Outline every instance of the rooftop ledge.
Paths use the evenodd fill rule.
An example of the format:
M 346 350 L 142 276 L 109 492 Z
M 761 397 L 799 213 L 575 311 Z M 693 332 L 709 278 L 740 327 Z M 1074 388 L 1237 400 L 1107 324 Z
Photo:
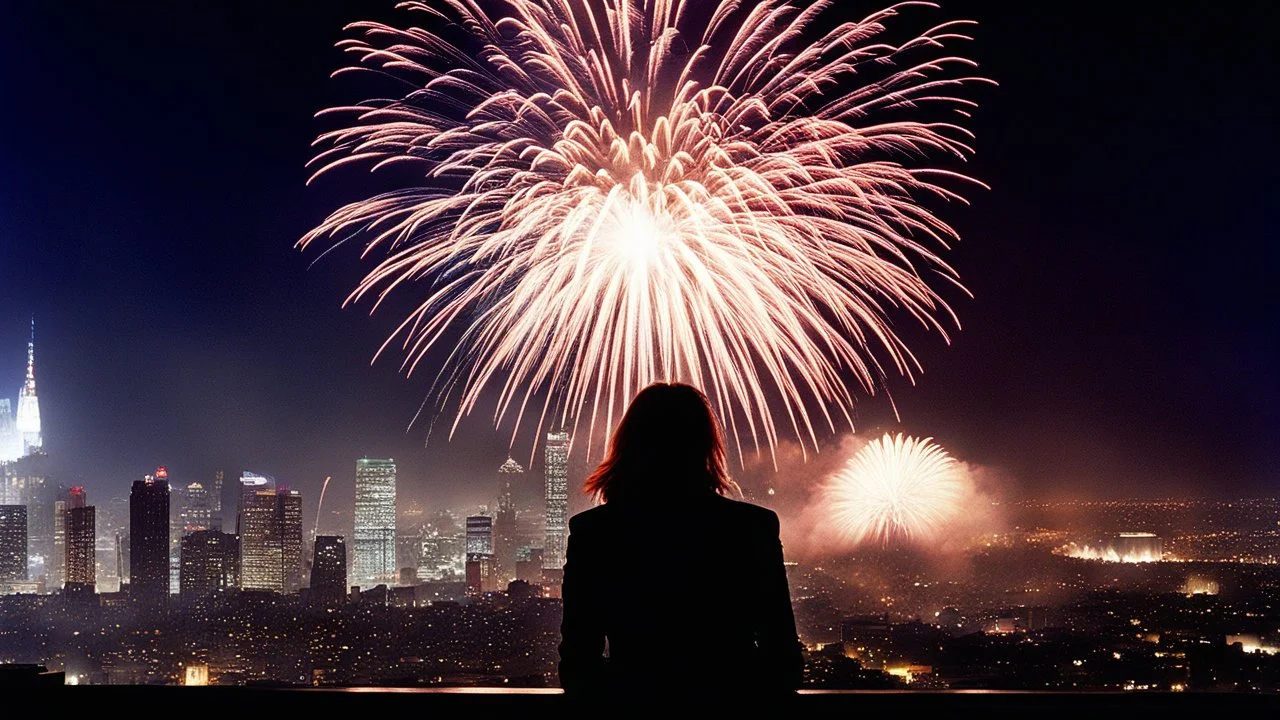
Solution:
M 184 720 L 198 716 L 232 718 L 247 712 L 250 717 L 260 717 L 256 711 L 277 707 L 295 717 L 377 717 L 370 713 L 477 712 L 557 713 L 571 706 L 569 700 L 557 689 L 457 688 L 306 688 L 133 686 L 44 687 L 26 691 L 56 703 L 61 712 L 96 711 L 140 702 L 165 704 L 149 706 L 180 708 Z M 1280 717 L 1280 694 L 1233 692 L 1088 692 L 1076 693 L 974 690 L 901 691 L 883 690 L 804 690 L 786 703 L 805 713 L 838 712 L 941 713 L 980 713 L 984 720 L 993 717 L 1070 717 L 1092 720 L 1108 717 L 1148 717 L 1147 713 L 1171 713 L 1165 717 L 1241 717 L 1240 713 L 1262 713 L 1255 717 Z

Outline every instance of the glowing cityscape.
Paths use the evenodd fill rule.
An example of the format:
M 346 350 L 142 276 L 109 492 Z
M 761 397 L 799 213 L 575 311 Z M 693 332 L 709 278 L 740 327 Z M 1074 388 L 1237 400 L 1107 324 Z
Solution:
M 634 392 L 654 380 L 686 381 L 704 389 L 726 437 L 731 496 L 777 513 L 786 579 L 803 654 L 803 711 L 1087 715 L 1274 714 L 1249 703 L 1280 697 L 1280 513 L 1273 439 L 1280 427 L 1273 269 L 1276 76 L 1274 2 L 1243 0 L 1228 7 L 901 2 L 890 6 L 814 0 L 465 0 L 155 3 L 17 1 L 5 14 L 0 83 L 12 110 L 0 120 L 0 367 L 0 687 L 72 686 L 50 706 L 77 713 L 148 703 L 160 693 L 197 696 L 191 712 L 251 712 L 283 698 L 299 713 L 477 712 L 481 698 L 518 698 L 490 714 L 550 712 L 534 698 L 558 694 L 571 519 L 599 501 L 582 490 Z M 754 544 L 713 538 L 714 559 L 689 562 L 690 531 L 714 527 L 663 492 L 626 538 L 635 552 L 603 573 L 642 618 L 737 609 L 757 579 L 741 571 L 722 593 L 692 591 L 688 579 L 728 568 Z M 730 651 L 693 625 L 679 651 L 710 669 Z

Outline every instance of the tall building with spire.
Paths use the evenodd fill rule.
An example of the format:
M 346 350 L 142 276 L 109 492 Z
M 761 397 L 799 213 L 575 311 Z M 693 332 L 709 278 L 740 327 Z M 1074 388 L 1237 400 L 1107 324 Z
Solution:
M 552 432 L 547 435 L 544 454 L 545 464 L 545 539 L 543 551 L 544 569 L 560 571 L 564 564 L 564 553 L 567 536 L 568 508 L 568 460 L 570 437 L 567 432 Z
M 21 437 L 23 445 L 23 456 L 43 446 L 39 406 L 36 391 L 34 349 L 34 317 L 31 324 L 31 337 L 28 344 L 26 376 L 25 381 L 20 391 L 14 427 Z
M 494 563 L 500 587 L 516 577 L 516 558 L 518 542 L 517 513 L 517 504 L 515 498 L 515 487 L 520 481 L 524 470 L 513 458 L 508 458 L 498 470 L 499 488 L 497 511 L 494 526 Z

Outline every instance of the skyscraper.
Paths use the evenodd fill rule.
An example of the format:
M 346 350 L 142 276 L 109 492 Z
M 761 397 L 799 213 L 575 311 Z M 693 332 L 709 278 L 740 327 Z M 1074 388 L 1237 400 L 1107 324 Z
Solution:
M 200 529 L 185 535 L 181 541 L 180 595 L 185 598 L 208 596 L 236 585 L 237 543 L 234 535 L 211 529 Z
M 302 568 L 302 543 L 301 492 L 281 488 L 280 490 L 259 490 L 250 498 L 241 497 L 246 504 L 241 514 L 240 553 L 240 580 L 242 588 L 248 590 L 266 590 L 284 593 L 295 592 L 301 588 Z
M 486 515 L 467 516 L 465 520 L 466 528 L 466 551 L 468 556 L 479 555 L 493 555 L 493 518 Z
M 494 570 L 500 584 L 515 579 L 516 565 L 516 552 L 518 544 L 517 511 L 515 496 L 515 487 L 520 483 L 524 469 L 513 459 L 509 458 L 498 469 L 499 485 L 498 508 L 494 526 Z
M 0 505 L 0 584 L 17 581 L 26 581 L 28 577 L 28 522 L 27 507 L 23 505 Z
M 567 535 L 568 493 L 568 481 L 567 474 L 570 437 L 567 432 L 552 432 L 547 435 L 544 458 L 545 462 L 545 538 L 543 556 L 544 568 L 558 570 L 563 567 L 565 544 Z
M 36 392 L 34 350 L 34 317 L 31 326 L 31 338 L 28 345 L 26 378 L 19 395 L 16 418 L 14 425 L 17 432 L 21 435 L 24 456 L 42 447 L 42 431 L 38 400 Z
M 303 578 L 303 541 L 302 496 L 299 491 L 282 489 L 277 492 L 277 499 L 281 520 L 282 565 L 283 593 L 295 593 L 301 590 Z
M 211 501 L 210 494 L 203 485 L 197 482 L 192 482 L 187 485 L 182 495 L 182 504 L 179 515 L 181 525 L 180 530 L 183 535 L 200 530 L 212 529 L 212 514 L 210 505 Z
M 243 471 L 239 481 L 238 502 L 236 524 L 236 533 L 243 533 L 242 527 L 243 515 L 247 507 L 254 502 L 254 498 L 257 492 L 264 490 L 274 491 L 276 486 L 274 478 L 248 471 Z
M 50 563 L 46 573 L 46 589 L 50 592 L 63 589 L 66 578 L 66 559 L 67 555 L 66 542 L 66 524 L 67 500 L 59 499 L 54 502 L 54 519 L 53 550 Z
M 211 486 L 209 490 L 209 508 L 211 520 L 211 527 L 217 529 L 222 529 L 223 512 L 222 511 L 222 498 L 224 482 L 224 470 L 217 470 L 214 475 Z
M 353 583 L 364 586 L 395 582 L 397 569 L 396 554 L 396 466 L 393 459 L 362 458 L 356 461 L 356 480 L 354 534 L 355 568 Z
M 74 594 L 91 594 L 95 592 L 96 582 L 96 535 L 95 508 L 88 505 L 83 487 L 77 486 L 69 490 L 65 515 L 65 539 L 66 550 L 64 591 Z
M 346 594 L 347 564 L 347 553 L 345 539 L 341 536 L 330 536 L 320 535 L 315 538 L 313 561 L 310 586 L 314 602 L 326 604 L 340 603 Z
M 132 483 L 129 505 L 130 527 L 130 593 L 132 597 L 147 602 L 159 602 L 168 599 L 170 588 L 170 490 L 167 480 L 167 469 L 158 467 L 154 476 L 149 475 Z

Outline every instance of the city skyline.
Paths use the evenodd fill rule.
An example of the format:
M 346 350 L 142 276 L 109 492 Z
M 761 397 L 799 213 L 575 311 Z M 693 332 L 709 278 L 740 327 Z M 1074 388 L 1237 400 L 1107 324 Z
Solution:
M 221 685 L 246 708 L 289 687 L 360 688 L 371 701 L 403 689 L 449 688 L 429 702 L 575 686 L 575 675 L 645 692 L 781 680 L 804 690 L 940 690 L 1016 711 L 1041 692 L 1097 694 L 1083 705 L 1145 710 L 1280 693 L 1280 337 L 1272 271 L 1280 103 L 1279 2 L 1248 0 L 1209 10 L 1190 4 L 924 2 L 475 0 L 168 3 L 16 0 L 0 10 L 0 133 L 0 387 L 0 684 Z M 635 390 L 657 379 L 698 384 L 719 422 L 726 458 L 702 422 L 654 422 L 643 402 L 614 444 L 609 439 Z M 748 505 L 679 490 L 700 478 Z M 607 493 L 582 492 L 596 468 Z

